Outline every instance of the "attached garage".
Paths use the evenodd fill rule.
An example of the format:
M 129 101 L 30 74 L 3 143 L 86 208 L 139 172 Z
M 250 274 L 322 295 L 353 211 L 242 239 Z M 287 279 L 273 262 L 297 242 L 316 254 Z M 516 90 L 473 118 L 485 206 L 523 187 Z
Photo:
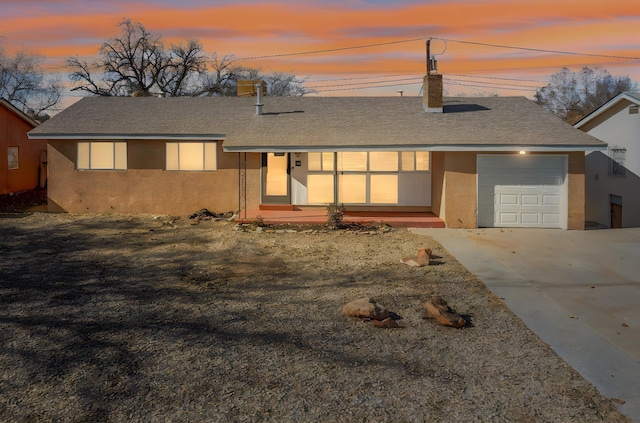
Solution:
M 567 165 L 568 160 L 566 155 L 535 155 L 506 154 L 502 155 L 477 155 L 477 185 L 478 194 L 477 221 L 478 227 L 504 227 L 567 228 Z

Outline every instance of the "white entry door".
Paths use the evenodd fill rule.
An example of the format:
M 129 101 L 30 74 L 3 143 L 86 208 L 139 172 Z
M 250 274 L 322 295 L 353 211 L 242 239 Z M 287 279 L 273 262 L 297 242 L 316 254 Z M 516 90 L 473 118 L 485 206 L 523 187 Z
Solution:
M 518 227 L 567 228 L 567 155 L 525 155 L 478 155 L 477 166 L 478 190 L 478 227 Z

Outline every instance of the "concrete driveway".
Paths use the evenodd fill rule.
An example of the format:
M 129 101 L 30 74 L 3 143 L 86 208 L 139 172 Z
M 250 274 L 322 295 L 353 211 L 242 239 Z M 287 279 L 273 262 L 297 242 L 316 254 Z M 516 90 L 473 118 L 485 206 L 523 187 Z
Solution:
M 431 236 L 441 244 L 509 306 L 525 323 L 602 393 L 620 403 L 619 410 L 635 421 L 640 422 L 640 227 L 631 229 L 574 231 L 535 229 L 413 229 L 414 233 Z

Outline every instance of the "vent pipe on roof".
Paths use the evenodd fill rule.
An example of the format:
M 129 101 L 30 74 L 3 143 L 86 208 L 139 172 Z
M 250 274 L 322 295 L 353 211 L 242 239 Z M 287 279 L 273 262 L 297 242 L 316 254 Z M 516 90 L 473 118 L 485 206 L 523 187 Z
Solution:
M 257 96 L 257 101 L 255 105 L 256 107 L 256 115 L 262 115 L 262 111 L 263 105 L 261 101 L 261 97 L 262 85 L 260 81 L 256 84 Z

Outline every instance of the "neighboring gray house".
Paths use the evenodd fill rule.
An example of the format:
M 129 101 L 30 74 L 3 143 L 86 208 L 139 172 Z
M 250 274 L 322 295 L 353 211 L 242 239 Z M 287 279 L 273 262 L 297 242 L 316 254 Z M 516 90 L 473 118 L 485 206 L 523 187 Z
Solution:
M 610 228 L 633 227 L 640 227 L 640 92 L 622 92 L 573 126 L 609 144 L 607 152 L 587 151 L 585 177 L 586 181 L 586 220 L 598 223 Z

